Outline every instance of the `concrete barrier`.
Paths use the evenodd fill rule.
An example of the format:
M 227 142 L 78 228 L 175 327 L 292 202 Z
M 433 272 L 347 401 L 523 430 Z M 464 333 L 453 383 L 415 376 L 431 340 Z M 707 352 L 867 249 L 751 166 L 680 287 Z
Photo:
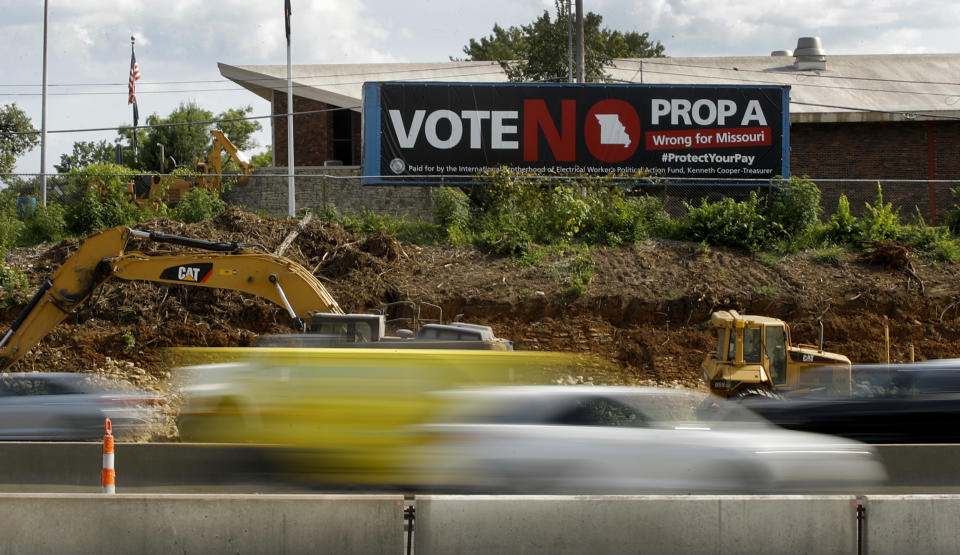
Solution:
M 526 554 L 635 553 L 721 554 L 762 553 L 850 553 L 856 551 L 856 504 L 853 496 L 619 496 L 422 496 L 416 499 L 415 551 L 418 555 L 522 552 Z
M 195 553 L 205 554 L 268 553 L 355 553 L 359 554 L 400 552 L 403 545 L 403 496 L 237 495 L 204 496 L 196 495 L 0 494 L 0 553 L 43 554 L 137 553 L 142 554 Z
M 933 554 L 960 554 L 960 534 L 957 529 L 960 522 L 960 495 L 882 495 L 878 496 L 865 496 L 862 502 L 866 508 L 865 517 L 864 553 L 874 555 L 914 553 Z
M 771 553 L 852 553 L 857 551 L 857 503 L 866 507 L 861 552 L 880 555 L 906 553 L 960 553 L 960 536 L 955 531 L 960 518 L 960 495 L 806 496 L 435 496 L 416 497 L 415 548 L 417 555 L 489 553 L 561 554 L 570 553 Z M 0 553 L 331 553 L 397 553 L 405 544 L 402 495 L 264 495 L 126 494 L 0 494 Z

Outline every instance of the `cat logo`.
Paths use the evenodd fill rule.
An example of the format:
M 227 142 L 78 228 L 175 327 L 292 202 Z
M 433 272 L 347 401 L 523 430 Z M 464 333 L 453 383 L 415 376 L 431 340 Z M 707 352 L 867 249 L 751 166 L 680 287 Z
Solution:
M 195 267 L 187 267 L 181 266 L 178 270 L 178 279 L 185 281 L 198 281 L 199 268 Z
M 802 362 L 806 363 L 813 362 L 814 360 L 814 355 L 808 354 L 803 354 L 802 357 Z
M 213 263 L 197 263 L 199 264 L 180 265 L 167 268 L 160 274 L 160 279 L 165 280 L 185 282 L 204 283 L 211 276 Z

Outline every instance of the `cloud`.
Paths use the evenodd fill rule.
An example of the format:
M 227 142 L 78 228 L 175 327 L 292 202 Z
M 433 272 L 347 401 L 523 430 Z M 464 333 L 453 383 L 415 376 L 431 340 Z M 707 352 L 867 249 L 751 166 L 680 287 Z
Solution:
M 780 0 L 773 1 L 755 0 L 641 0 L 628 4 L 607 0 L 601 0 L 590 4 L 590 9 L 604 16 L 605 25 L 622 30 L 649 31 L 653 39 L 663 41 L 670 56 L 718 56 L 765 55 L 774 50 L 795 48 L 798 36 L 820 36 L 828 53 L 841 54 L 928 52 L 947 52 L 956 50 L 950 31 L 960 17 L 960 6 L 953 2 L 934 0 L 920 4 L 889 0 L 816 0 L 803 2 Z
M 151 112 L 166 116 L 182 102 L 192 100 L 214 113 L 252 103 L 258 115 L 266 115 L 270 104 L 222 79 L 215 64 L 250 65 L 286 63 L 282 1 L 254 2 L 247 0 L 75 0 L 49 3 L 49 93 L 77 95 L 48 97 L 48 129 L 108 127 L 131 119 L 125 96 L 131 34 L 136 35 L 137 57 L 144 77 L 138 86 L 142 119 Z M 583 7 L 602 15 L 606 26 L 623 31 L 649 31 L 652 39 L 663 42 L 669 56 L 712 56 L 767 55 L 771 50 L 793 49 L 799 36 L 821 36 L 828 54 L 956 52 L 955 26 L 960 17 L 960 3 L 943 0 L 908 2 L 889 0 L 633 0 L 589 0 Z M 505 27 L 530 23 L 545 10 L 553 14 L 554 0 L 487 0 L 483 2 L 452 2 L 448 0 L 293 0 L 293 62 L 299 64 L 440 61 L 459 56 L 468 40 L 489 35 L 495 22 Z M 39 127 L 43 6 L 42 1 L 0 0 L 0 43 L 6 62 L 0 85 L 0 104 L 16 102 Z M 110 132 L 52 135 L 47 153 L 48 167 L 76 140 L 110 139 Z M 39 166 L 38 148 L 23 163 L 32 170 Z M 257 139 L 265 144 L 270 140 L 263 132 Z M 100 86 L 62 86 L 80 83 Z

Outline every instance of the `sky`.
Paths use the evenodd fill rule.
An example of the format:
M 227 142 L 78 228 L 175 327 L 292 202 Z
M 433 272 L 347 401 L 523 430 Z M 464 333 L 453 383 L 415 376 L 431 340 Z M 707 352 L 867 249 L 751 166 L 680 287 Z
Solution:
M 78 141 L 116 140 L 116 131 L 54 132 L 131 125 L 133 112 L 127 104 L 127 80 L 130 64 L 130 36 L 136 37 L 136 54 L 142 77 L 136 86 L 141 123 L 151 113 L 165 117 L 182 103 L 193 102 L 215 114 L 235 107 L 253 106 L 253 115 L 269 115 L 269 103 L 220 76 L 217 62 L 233 65 L 286 65 L 283 0 L 48 0 L 46 172 Z M 649 32 L 651 39 L 663 43 L 667 56 L 754 56 L 795 47 L 798 36 L 819 36 L 828 54 L 960 53 L 955 37 L 960 18 L 960 3 L 946 0 L 583 0 L 584 10 L 603 15 L 604 26 L 621 31 Z M 554 0 L 492 0 L 465 2 L 454 0 L 292 0 L 292 64 L 368 63 L 445 61 L 460 56 L 469 39 L 489 35 L 495 23 L 504 27 L 527 24 L 547 10 L 553 13 Z M 0 0 L 0 105 L 15 103 L 41 128 L 44 0 Z M 16 172 L 39 173 L 40 147 L 19 158 Z M 255 135 L 258 145 L 251 153 L 263 152 L 270 143 L 265 120 L 264 131 Z

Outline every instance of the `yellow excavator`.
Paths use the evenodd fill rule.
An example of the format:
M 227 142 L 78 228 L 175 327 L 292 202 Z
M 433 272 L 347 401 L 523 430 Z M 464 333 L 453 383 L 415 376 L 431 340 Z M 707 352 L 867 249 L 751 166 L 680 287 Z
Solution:
M 21 358 L 53 328 L 80 307 L 99 287 L 112 278 L 235 290 L 259 296 L 285 308 L 298 334 L 283 335 L 270 346 L 342 347 L 378 345 L 401 348 L 440 348 L 512 350 L 512 342 L 495 337 L 488 326 L 463 323 L 434 323 L 423 325 L 419 330 L 393 336 L 386 334 L 383 314 L 346 314 L 323 285 L 311 272 L 289 259 L 269 253 L 262 245 L 238 242 L 217 242 L 162 233 L 141 231 L 120 226 L 91 235 L 37 291 L 0 339 L 0 370 L 4 370 Z M 210 252 L 168 252 L 148 253 L 126 250 L 131 237 Z
M 209 131 L 213 137 L 212 147 L 205 160 L 196 160 L 194 171 L 198 174 L 194 181 L 190 181 L 170 176 L 166 177 L 159 175 L 142 175 L 128 183 L 124 192 L 132 201 L 142 206 L 147 204 L 163 202 L 169 205 L 175 205 L 190 191 L 195 188 L 202 188 L 218 194 L 223 190 L 224 153 L 238 165 L 240 172 L 234 183 L 236 185 L 245 183 L 253 172 L 249 158 L 232 143 L 223 132 L 214 129 Z M 100 195 L 106 193 L 100 185 Z

